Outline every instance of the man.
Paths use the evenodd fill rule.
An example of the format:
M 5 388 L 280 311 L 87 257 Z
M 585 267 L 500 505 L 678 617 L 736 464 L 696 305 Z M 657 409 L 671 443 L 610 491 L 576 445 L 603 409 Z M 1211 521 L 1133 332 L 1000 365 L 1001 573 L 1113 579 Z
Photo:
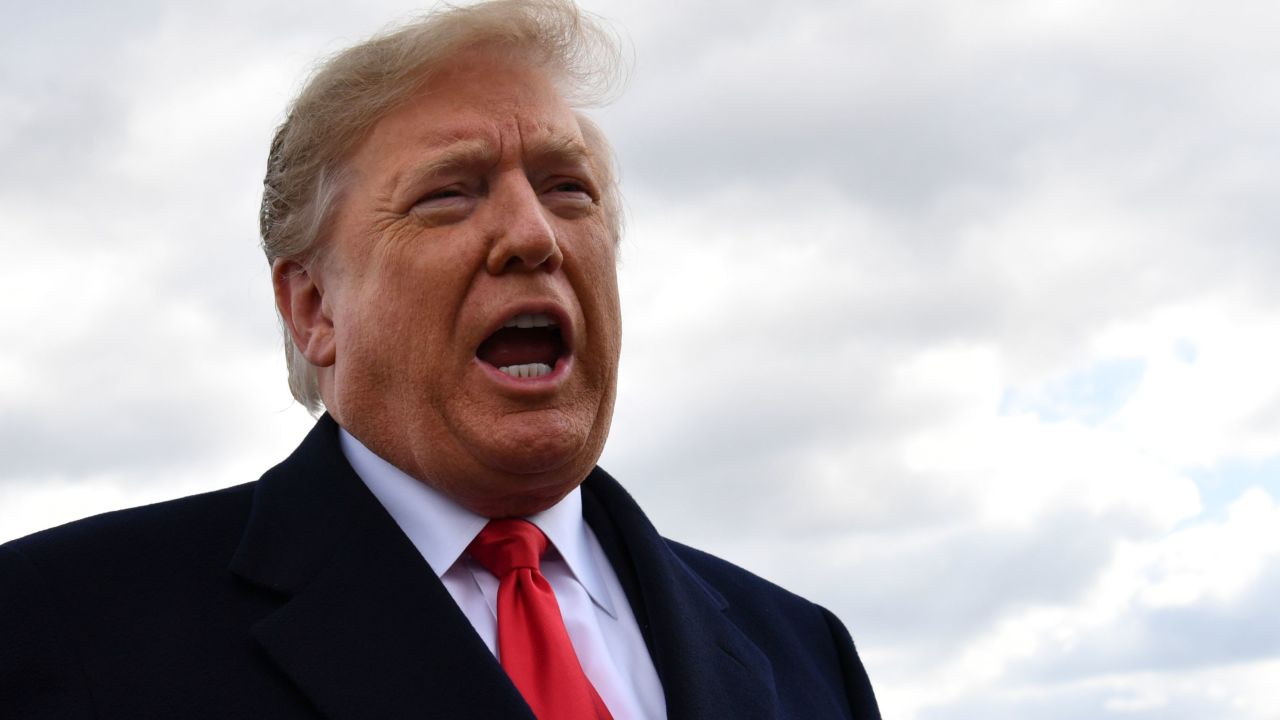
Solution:
M 303 90 L 273 142 L 264 192 L 262 230 L 280 314 L 288 336 L 291 387 L 301 403 L 328 410 L 295 453 L 256 482 L 193 498 L 96 517 L 4 545 L 0 553 L 0 716 L 7 718 L 397 718 L 878 718 L 870 686 L 846 632 L 831 614 L 729 564 L 659 537 L 620 485 L 596 467 L 610 425 L 620 345 L 620 315 L 615 270 L 619 207 L 604 136 L 571 106 L 599 93 L 611 53 L 600 32 L 567 3 L 501 1 L 441 13 L 346 51 L 328 62 Z

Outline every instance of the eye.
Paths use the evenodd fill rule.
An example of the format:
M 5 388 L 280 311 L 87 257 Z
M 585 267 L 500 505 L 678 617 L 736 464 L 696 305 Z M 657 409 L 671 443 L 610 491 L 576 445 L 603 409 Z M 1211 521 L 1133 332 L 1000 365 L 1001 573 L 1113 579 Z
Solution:
M 450 186 L 429 192 L 416 201 L 411 208 L 410 212 L 417 215 L 430 217 L 434 222 L 446 222 L 458 218 L 465 217 L 471 210 L 475 203 L 475 196 L 464 188 L 455 186 Z
M 445 188 L 427 194 L 418 200 L 417 204 L 420 205 L 425 203 L 440 202 L 464 197 L 464 193 L 459 188 Z
M 562 200 L 591 203 L 597 199 L 596 194 L 592 186 L 584 181 L 568 178 L 555 178 L 549 182 L 544 193 L 556 200 Z

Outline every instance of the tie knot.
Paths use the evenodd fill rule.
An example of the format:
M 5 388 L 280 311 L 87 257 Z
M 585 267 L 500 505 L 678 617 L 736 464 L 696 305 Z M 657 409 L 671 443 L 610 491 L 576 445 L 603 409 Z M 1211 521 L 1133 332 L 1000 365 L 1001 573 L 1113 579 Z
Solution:
M 468 548 L 472 556 L 494 576 L 501 578 L 516 568 L 540 569 L 540 559 L 548 544 L 546 536 L 532 523 L 519 519 L 497 519 L 492 521 L 477 535 Z

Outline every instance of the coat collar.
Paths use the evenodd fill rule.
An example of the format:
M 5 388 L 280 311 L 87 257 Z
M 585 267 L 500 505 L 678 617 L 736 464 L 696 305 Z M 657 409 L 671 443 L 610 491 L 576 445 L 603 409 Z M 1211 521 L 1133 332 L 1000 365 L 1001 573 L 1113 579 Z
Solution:
M 325 414 L 291 457 L 265 474 L 256 487 L 252 512 L 230 569 L 242 578 L 281 594 L 284 604 L 253 627 L 253 636 L 279 666 L 326 716 L 341 720 L 360 717 L 532 718 L 532 714 L 498 663 L 427 564 L 351 468 L 339 448 L 337 424 Z M 726 616 L 726 599 L 685 564 L 659 535 L 629 495 L 608 474 L 596 468 L 584 483 L 583 511 L 618 574 L 641 626 L 663 685 L 669 719 L 737 717 L 746 720 L 775 717 L 777 702 L 769 661 Z
M 254 638 L 325 716 L 340 720 L 355 718 L 534 718 L 500 666 L 424 560 L 352 470 L 338 447 L 336 422 L 323 416 L 295 453 L 263 476 L 255 490 L 253 511 L 230 569 L 245 579 L 289 596 L 286 602 L 252 628 Z
M 673 552 L 669 543 L 660 536 L 628 493 L 603 470 L 596 468 L 583 484 L 584 513 L 619 576 L 641 626 L 664 689 L 669 720 L 720 718 L 751 720 L 777 717 L 778 703 L 772 667 L 767 657 L 728 617 L 729 602 Z

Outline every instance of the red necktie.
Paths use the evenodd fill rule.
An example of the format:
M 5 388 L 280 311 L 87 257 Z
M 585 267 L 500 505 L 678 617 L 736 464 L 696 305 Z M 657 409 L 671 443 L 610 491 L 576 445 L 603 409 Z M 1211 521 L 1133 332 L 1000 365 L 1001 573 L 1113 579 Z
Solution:
M 539 720 L 611 720 L 611 715 L 582 669 L 567 632 L 552 588 L 540 571 L 540 559 L 548 544 L 546 536 L 534 524 L 518 519 L 497 519 L 490 522 L 469 546 L 470 555 L 500 580 L 497 601 L 498 643 L 500 662 Z

